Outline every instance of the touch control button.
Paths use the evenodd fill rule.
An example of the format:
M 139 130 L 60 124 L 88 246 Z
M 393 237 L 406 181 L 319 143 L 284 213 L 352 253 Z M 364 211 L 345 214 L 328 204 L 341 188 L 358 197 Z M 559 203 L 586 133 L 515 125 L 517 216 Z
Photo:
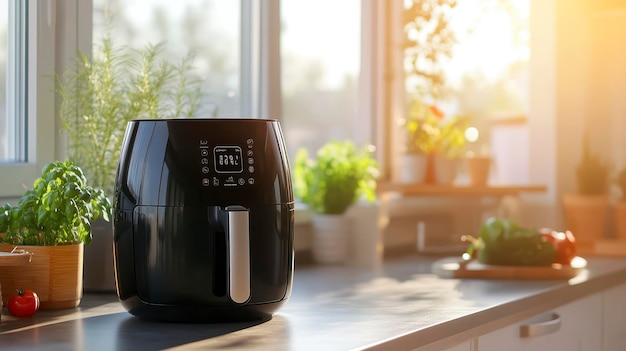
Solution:
M 254 173 L 255 169 L 254 166 L 249 166 L 248 169 L 249 173 Z
M 248 183 L 251 185 L 253 185 L 255 181 L 255 179 L 253 178 L 248 178 Z
M 207 149 L 201 149 L 200 154 L 202 154 L 200 155 L 204 157 L 208 156 L 209 152 Z

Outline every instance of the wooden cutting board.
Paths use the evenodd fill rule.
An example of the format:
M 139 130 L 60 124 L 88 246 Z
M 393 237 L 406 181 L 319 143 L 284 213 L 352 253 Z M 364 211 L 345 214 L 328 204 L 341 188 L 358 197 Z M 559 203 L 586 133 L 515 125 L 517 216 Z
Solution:
M 434 262 L 432 266 L 432 272 L 443 278 L 463 278 L 486 279 L 571 279 L 585 269 L 587 262 L 583 257 L 575 257 L 571 265 L 554 264 L 550 266 L 500 266 L 483 264 L 475 260 L 468 262 L 463 262 L 459 257 L 449 257 Z

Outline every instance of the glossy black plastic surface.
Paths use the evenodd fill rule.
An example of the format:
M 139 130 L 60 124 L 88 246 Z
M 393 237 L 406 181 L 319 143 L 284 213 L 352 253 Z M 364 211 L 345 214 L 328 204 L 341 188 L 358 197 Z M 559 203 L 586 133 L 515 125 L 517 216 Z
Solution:
M 290 172 L 283 139 L 278 123 L 273 120 L 245 119 L 195 119 L 184 119 L 131 121 L 127 128 L 117 176 L 114 209 L 114 242 L 117 289 L 119 298 L 132 314 L 152 319 L 190 321 L 201 320 L 231 320 L 257 318 L 273 313 L 290 294 L 293 269 L 293 195 Z M 226 206 L 240 205 L 249 210 L 250 272 L 250 299 L 242 304 L 235 304 L 228 296 L 228 243 L 226 231 Z M 206 313 L 190 313 L 193 308 Z

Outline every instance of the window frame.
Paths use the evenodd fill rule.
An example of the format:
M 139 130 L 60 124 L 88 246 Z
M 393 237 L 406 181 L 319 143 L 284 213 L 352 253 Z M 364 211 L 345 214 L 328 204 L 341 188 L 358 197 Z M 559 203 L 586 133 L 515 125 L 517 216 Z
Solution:
M 64 154 L 64 144 L 59 136 L 60 124 L 56 116 L 55 72 L 63 72 L 69 67 L 78 50 L 90 53 L 91 41 L 91 1 L 69 0 L 59 2 L 49 0 L 43 1 L 29 2 L 27 43 L 28 47 L 26 80 L 27 86 L 25 103 L 26 113 L 25 121 L 27 132 L 25 162 L 0 163 L 0 197 L 12 199 L 21 196 L 25 190 L 31 187 L 34 180 L 40 176 L 42 168 L 52 160 L 61 158 Z
M 8 48 L 8 53 L 6 83 L 8 87 L 16 87 L 13 89 L 7 89 L 6 104 L 6 110 L 7 116 L 18 116 L 15 118 L 9 118 L 7 124 L 8 154 L 16 160 L 25 160 L 27 149 L 26 128 L 27 124 L 25 119 L 26 113 L 26 102 L 27 95 L 25 91 L 27 75 L 26 64 L 23 59 L 27 56 L 28 10 L 29 6 L 28 2 L 20 2 L 12 1 L 8 3 L 8 24 L 9 32 L 14 31 L 14 35 L 10 35 L 7 40 Z
M 0 196 L 7 197 L 12 197 L 21 195 L 37 176 L 46 161 L 52 160 L 54 156 L 54 133 L 49 133 L 54 127 L 54 105 L 51 97 L 54 85 L 46 81 L 46 77 L 39 72 L 52 72 L 54 57 L 54 25 L 51 15 L 53 5 L 49 2 L 29 2 L 27 17 L 27 37 L 26 76 L 25 123 L 27 132 L 26 139 L 25 161 L 21 162 L 4 163 L 0 165 Z M 14 109 L 8 113 L 16 113 Z

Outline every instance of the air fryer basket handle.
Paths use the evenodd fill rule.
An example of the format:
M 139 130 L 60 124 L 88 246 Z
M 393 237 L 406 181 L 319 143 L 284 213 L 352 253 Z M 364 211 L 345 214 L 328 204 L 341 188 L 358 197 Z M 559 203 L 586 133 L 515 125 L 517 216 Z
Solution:
M 245 303 L 250 297 L 250 256 L 249 233 L 249 210 L 241 206 L 227 206 L 226 210 L 228 214 L 227 236 L 229 273 L 228 283 L 229 287 L 228 292 L 231 299 L 236 303 Z

